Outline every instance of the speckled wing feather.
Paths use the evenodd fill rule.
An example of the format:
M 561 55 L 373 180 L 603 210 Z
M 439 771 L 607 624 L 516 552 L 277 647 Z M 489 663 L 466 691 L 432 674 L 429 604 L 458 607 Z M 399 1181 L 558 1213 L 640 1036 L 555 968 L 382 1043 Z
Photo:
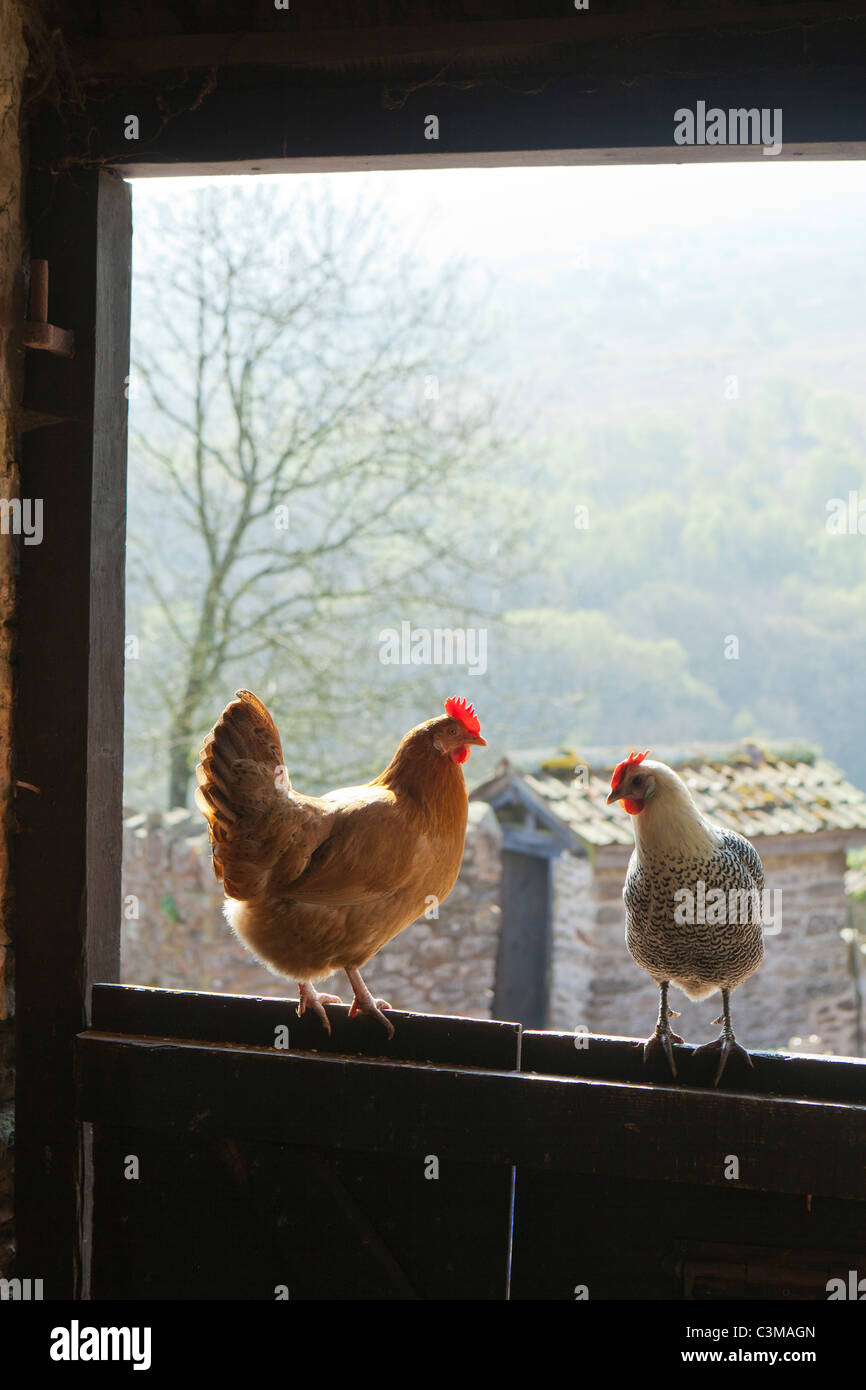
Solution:
M 750 841 L 736 831 L 719 827 L 725 843 L 725 854 L 731 854 L 738 859 L 758 891 L 763 891 L 765 882 L 762 863 L 759 856 Z

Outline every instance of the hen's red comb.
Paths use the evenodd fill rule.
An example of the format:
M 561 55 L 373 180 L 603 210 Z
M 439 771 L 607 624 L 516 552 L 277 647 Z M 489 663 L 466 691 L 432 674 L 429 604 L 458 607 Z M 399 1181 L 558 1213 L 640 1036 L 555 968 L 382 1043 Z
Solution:
M 621 783 L 628 769 L 632 766 L 639 764 L 648 756 L 649 750 L 640 753 L 632 752 L 629 757 L 618 764 L 614 770 L 611 782 L 611 790 L 616 790 Z
M 480 733 L 480 723 L 471 704 L 467 705 L 465 700 L 449 697 L 445 703 L 445 711 L 449 716 L 458 720 L 469 733 L 476 735 Z

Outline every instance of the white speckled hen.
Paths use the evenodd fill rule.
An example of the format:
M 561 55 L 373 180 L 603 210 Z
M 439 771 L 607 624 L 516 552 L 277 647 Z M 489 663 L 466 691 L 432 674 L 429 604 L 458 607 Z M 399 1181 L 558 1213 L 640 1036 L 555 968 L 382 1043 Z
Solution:
M 750 1055 L 735 1041 L 730 1016 L 730 993 L 754 973 L 763 957 L 762 913 L 764 878 L 761 860 L 751 843 L 737 832 L 712 823 L 700 812 L 684 782 L 673 769 L 642 754 L 632 754 L 614 770 L 608 804 L 621 801 L 633 820 L 635 843 L 623 892 L 626 909 L 626 945 L 633 958 L 655 981 L 661 993 L 657 1028 L 644 1047 L 645 1061 L 654 1047 L 662 1046 L 674 1077 L 677 1073 L 672 1044 L 684 1041 L 671 1031 L 667 992 L 671 982 L 695 1001 L 721 991 L 723 1036 L 695 1052 L 718 1050 L 720 1055 L 714 1082 L 717 1086 L 731 1053 L 739 1053 L 752 1065 Z

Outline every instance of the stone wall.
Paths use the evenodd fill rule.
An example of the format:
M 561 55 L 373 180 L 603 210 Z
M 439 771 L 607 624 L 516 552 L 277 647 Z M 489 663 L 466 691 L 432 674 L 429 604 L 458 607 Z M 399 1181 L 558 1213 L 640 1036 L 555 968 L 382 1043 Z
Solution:
M 593 869 L 590 859 L 564 854 L 554 861 L 553 890 L 555 980 L 547 1026 L 557 1030 L 572 1031 L 577 1027 L 596 1033 L 624 1036 L 649 1035 L 657 1015 L 657 993 L 651 980 L 634 964 L 625 947 L 622 890 L 629 853 L 623 853 L 622 864 L 610 869 Z
M 774 854 L 755 842 L 764 861 L 767 889 L 782 889 L 781 933 L 766 936 L 763 966 L 732 997 L 732 1017 L 737 1034 L 747 1046 L 846 1055 L 854 1054 L 858 1046 L 858 984 L 851 967 L 851 945 L 841 936 L 850 915 L 844 887 L 845 855 L 842 851 Z M 582 1026 L 595 1033 L 648 1037 L 657 1018 L 658 994 L 650 978 L 632 962 L 624 943 L 624 912 L 621 895 L 629 852 L 623 850 L 621 864 L 590 872 L 589 861 L 564 854 L 554 864 L 554 958 L 556 965 L 549 1026 L 563 1031 Z M 709 1041 L 717 1034 L 712 1022 L 720 1012 L 719 995 L 697 1003 L 672 990 L 671 1005 L 682 1012 L 675 1029 L 691 1043 Z
M 124 982 L 175 988 L 283 997 L 296 994 L 295 986 L 257 962 L 231 932 L 222 914 L 223 894 L 212 873 L 207 839 L 199 812 L 178 811 L 129 815 L 124 820 L 123 916 L 121 977 Z M 490 1017 L 499 924 L 500 831 L 488 807 L 472 805 L 465 854 L 458 883 L 439 911 L 438 919 L 420 919 L 386 946 L 363 971 L 372 993 L 387 998 L 394 1008 L 475 1017 Z M 319 986 L 351 1002 L 351 992 L 342 974 Z
M 15 0 L 0 0 L 0 496 L 10 499 L 19 495 L 17 460 L 16 417 L 20 396 L 22 354 L 13 332 L 23 318 L 22 158 L 20 141 L 21 97 L 28 55 L 22 32 L 22 16 Z M 11 746 L 13 695 L 13 646 L 15 603 L 15 538 L 0 534 L 0 1278 L 11 1272 L 14 1256 L 13 1209 L 14 1077 L 13 1036 L 14 1010 L 12 932 L 8 854 L 13 800 Z

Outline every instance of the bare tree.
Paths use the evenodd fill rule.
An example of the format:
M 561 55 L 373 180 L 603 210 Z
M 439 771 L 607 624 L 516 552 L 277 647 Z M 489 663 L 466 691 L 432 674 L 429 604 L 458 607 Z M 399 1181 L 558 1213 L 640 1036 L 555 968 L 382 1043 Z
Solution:
M 311 769 L 326 765 L 323 747 L 336 719 L 374 709 L 382 673 L 368 666 L 377 621 L 424 606 L 451 621 L 486 602 L 480 578 L 493 564 L 478 538 L 481 468 L 494 446 L 489 399 L 472 383 L 471 362 L 478 335 L 461 269 L 433 273 L 398 247 L 381 208 L 338 206 L 322 181 L 198 189 L 173 206 L 145 207 L 136 245 L 143 268 L 134 281 L 135 320 L 130 614 L 151 659 L 137 667 L 138 700 L 152 745 L 167 756 L 169 805 L 186 804 L 195 747 L 234 685 L 256 680 L 292 710 L 294 737 L 303 738 Z

